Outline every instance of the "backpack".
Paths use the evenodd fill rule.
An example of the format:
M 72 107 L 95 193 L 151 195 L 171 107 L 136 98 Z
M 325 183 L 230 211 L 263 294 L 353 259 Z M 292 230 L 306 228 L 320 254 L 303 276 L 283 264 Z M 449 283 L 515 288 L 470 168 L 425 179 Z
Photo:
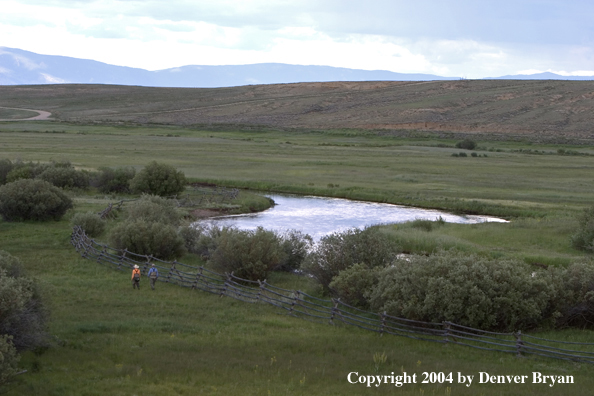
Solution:
M 134 281 L 138 282 L 140 279 L 140 274 L 137 272 L 135 272 L 134 275 Z

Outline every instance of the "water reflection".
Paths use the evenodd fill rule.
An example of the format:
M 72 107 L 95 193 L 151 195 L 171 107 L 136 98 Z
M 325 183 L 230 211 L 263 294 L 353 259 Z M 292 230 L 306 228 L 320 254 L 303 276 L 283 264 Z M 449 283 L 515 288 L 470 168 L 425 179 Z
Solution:
M 470 224 L 484 222 L 506 222 L 505 220 L 486 216 L 461 216 L 439 211 L 387 204 L 365 202 L 342 199 L 308 196 L 275 195 L 266 195 L 273 199 L 277 205 L 272 208 L 261 213 L 223 217 L 209 220 L 219 225 L 232 225 L 242 229 L 253 230 L 260 226 L 266 229 L 280 231 L 295 229 L 310 235 L 316 240 L 327 234 L 352 228 L 363 228 L 367 226 L 388 223 L 400 223 L 417 219 L 423 219 L 436 220 L 441 216 L 446 222 Z

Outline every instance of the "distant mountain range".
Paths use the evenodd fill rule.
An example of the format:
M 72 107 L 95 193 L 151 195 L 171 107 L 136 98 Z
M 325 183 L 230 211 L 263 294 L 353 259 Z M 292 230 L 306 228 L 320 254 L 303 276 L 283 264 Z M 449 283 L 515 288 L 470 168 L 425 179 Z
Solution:
M 456 77 L 445 77 L 428 74 L 411 74 L 377 70 L 372 71 L 324 66 L 305 66 L 274 63 L 267 63 L 243 65 L 209 66 L 185 66 L 156 71 L 112 65 L 96 61 L 62 56 L 42 55 L 14 48 L 0 47 L 0 85 L 24 85 L 74 83 L 109 84 L 166 87 L 224 87 L 263 84 L 308 82 L 347 81 L 419 81 L 442 80 L 460 80 Z M 593 80 L 594 77 L 567 77 L 549 73 L 496 77 L 496 79 L 551 79 L 574 80 Z

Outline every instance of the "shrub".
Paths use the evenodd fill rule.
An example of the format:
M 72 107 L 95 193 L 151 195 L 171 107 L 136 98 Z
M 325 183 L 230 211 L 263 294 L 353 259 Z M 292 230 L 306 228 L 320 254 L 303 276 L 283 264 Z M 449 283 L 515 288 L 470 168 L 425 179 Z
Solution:
M 153 161 L 138 173 L 130 182 L 130 187 L 136 192 L 164 196 L 175 195 L 185 190 L 186 178 L 182 172 L 169 165 L 157 163 L 156 161 Z
M 532 269 L 522 262 L 514 260 L 494 260 L 461 253 L 443 252 L 432 256 L 423 256 L 413 255 L 395 260 L 392 265 L 382 270 L 379 275 L 379 282 L 369 297 L 372 308 L 381 311 L 386 311 L 391 315 L 417 320 L 435 322 L 449 321 L 466 326 L 487 330 L 510 331 L 534 327 L 551 318 L 544 315 L 550 307 L 550 301 L 556 299 L 559 292 L 551 278 L 552 274 L 547 271 L 532 273 Z M 548 316 L 557 316 L 554 312 Z
M 284 253 L 283 258 L 277 267 L 273 269 L 279 271 L 294 271 L 299 269 L 306 258 L 313 245 L 313 240 L 310 235 L 294 230 L 292 230 L 280 235 L 281 247 Z
M 467 157 L 467 154 L 463 152 L 460 152 L 458 155 L 458 157 Z
M 164 260 L 170 260 L 179 258 L 185 254 L 184 241 L 182 237 L 178 234 L 175 227 L 171 225 L 155 222 L 150 222 L 143 219 L 138 219 L 134 220 L 127 220 L 114 227 L 108 236 L 112 247 L 122 250 L 126 249 L 131 252 L 141 255 L 149 255 Z
M 579 226 L 577 232 L 571 236 L 571 243 L 574 248 L 591 252 L 594 252 L 594 205 L 584 211 L 579 220 Z
M 329 286 L 344 303 L 363 309 L 368 309 L 369 305 L 368 298 L 379 280 L 380 267 L 370 268 L 363 264 L 355 264 L 344 270 L 340 271 L 338 275 L 334 277 Z
M 16 161 L 12 166 L 12 170 L 8 172 L 6 178 L 6 182 L 11 182 L 22 179 L 31 179 L 36 177 L 53 165 L 47 164 L 43 164 L 30 162 L 24 163 L 26 162 Z
M 129 220 L 142 219 L 148 222 L 158 222 L 178 226 L 183 214 L 177 208 L 175 203 L 171 200 L 157 196 L 144 194 L 140 199 L 129 204 L 127 208 L 127 217 Z
M 561 297 L 555 305 L 561 312 L 561 315 L 558 321 L 558 326 L 594 327 L 594 263 L 591 261 L 584 261 L 571 264 L 568 268 L 562 271 L 562 284 L 560 287 L 562 291 Z
M 0 159 L 0 185 L 4 185 L 7 181 L 7 176 L 9 172 L 13 169 L 13 165 L 11 161 L 6 159 L 2 159 L 1 161 Z
M 307 257 L 302 268 L 320 282 L 325 291 L 331 291 L 329 286 L 333 279 L 339 272 L 348 268 L 357 263 L 363 264 L 370 268 L 382 266 L 390 262 L 398 252 L 398 246 L 385 234 L 380 231 L 378 227 L 369 227 L 363 230 L 351 229 L 341 233 L 334 233 L 321 238 L 316 247 Z
M 136 174 L 136 170 L 131 167 L 121 167 L 113 169 L 107 167 L 99 168 L 99 173 L 94 182 L 94 183 L 101 193 L 127 193 L 131 192 L 130 183 Z
M 77 170 L 72 167 L 61 166 L 49 167 L 36 177 L 48 182 L 57 187 L 64 188 L 78 188 L 85 189 L 89 187 L 89 176 L 87 172 Z
M 476 152 L 472 152 L 471 155 L 471 157 L 478 157 L 479 156 Z
M 73 207 L 72 200 L 65 195 L 60 189 L 47 182 L 40 180 L 24 179 L 6 184 L 0 187 L 0 214 L 7 221 L 20 221 L 29 220 L 44 221 L 52 219 L 59 220 L 65 213 L 69 209 Z
M 17 365 L 20 359 L 16 349 L 12 343 L 12 337 L 7 335 L 0 335 L 0 385 L 2 385 L 9 381 L 17 372 Z
M 100 235 L 105 231 L 106 221 L 97 214 L 92 212 L 88 212 L 86 213 L 76 213 L 71 220 L 72 226 L 80 226 L 85 232 L 87 236 L 92 237 L 96 237 Z
M 221 234 L 218 236 L 216 250 L 211 254 L 210 263 L 219 271 L 227 273 L 233 272 L 235 276 L 249 280 L 265 280 L 268 273 L 279 265 L 283 257 L 284 253 L 279 239 L 274 232 L 265 230 L 259 226 L 255 231 L 245 230 L 239 230 L 235 228 L 229 227 L 221 229 Z
M 3 251 L 0 251 L 0 334 L 12 337 L 12 344 L 17 351 L 30 350 L 48 345 L 48 335 L 46 331 L 46 325 L 48 317 L 48 313 L 43 303 L 40 291 L 36 283 L 26 277 L 22 265 L 18 259 Z M 5 348 L 11 348 L 0 345 L 0 349 Z M 5 337 L 4 342 L 8 341 Z
M 468 150 L 472 150 L 476 148 L 477 144 L 472 140 L 468 138 L 456 143 L 456 148 L 460 148 Z

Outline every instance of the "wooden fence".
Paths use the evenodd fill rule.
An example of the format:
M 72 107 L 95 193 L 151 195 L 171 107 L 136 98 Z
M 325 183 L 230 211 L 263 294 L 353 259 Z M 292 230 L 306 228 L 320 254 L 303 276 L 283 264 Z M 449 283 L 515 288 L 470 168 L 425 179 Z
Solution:
M 121 270 L 129 271 L 137 264 L 145 276 L 153 263 L 159 271 L 159 281 L 178 285 L 240 300 L 245 302 L 270 304 L 289 315 L 300 318 L 340 326 L 354 326 L 377 333 L 401 336 L 444 344 L 455 344 L 490 351 L 512 353 L 518 356 L 533 355 L 579 362 L 594 363 L 594 343 L 579 343 L 558 341 L 532 336 L 521 332 L 509 333 L 492 332 L 466 327 L 450 322 L 434 323 L 411 320 L 387 315 L 386 312 L 377 313 L 361 310 L 346 304 L 337 299 L 322 299 L 311 296 L 301 291 L 282 289 L 269 284 L 265 281 L 252 281 L 236 277 L 232 274 L 221 274 L 202 267 L 191 266 L 175 261 L 163 261 L 150 256 L 139 255 L 125 250 L 117 250 L 88 238 L 81 227 L 75 225 L 71 237 L 71 243 L 83 258 Z

